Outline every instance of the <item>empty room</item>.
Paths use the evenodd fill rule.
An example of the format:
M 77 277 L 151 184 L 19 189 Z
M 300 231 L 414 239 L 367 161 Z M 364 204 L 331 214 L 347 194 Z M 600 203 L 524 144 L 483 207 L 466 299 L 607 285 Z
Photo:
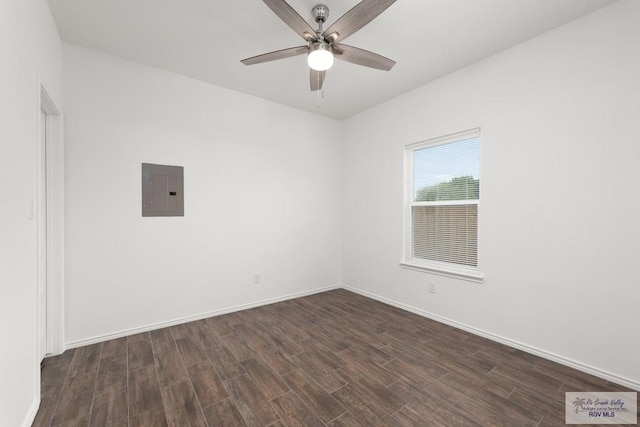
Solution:
M 640 1 L 636 0 L 167 0 L 3 0 L 0 4 L 0 173 L 3 183 L 0 259 L 0 426 L 480 426 L 637 425 L 640 384 L 639 320 L 640 200 L 637 177 L 640 160 Z

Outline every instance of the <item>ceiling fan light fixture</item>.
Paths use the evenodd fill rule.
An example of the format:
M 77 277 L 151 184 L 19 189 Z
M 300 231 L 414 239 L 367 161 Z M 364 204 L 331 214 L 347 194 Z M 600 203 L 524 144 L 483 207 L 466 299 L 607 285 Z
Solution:
M 322 41 L 314 43 L 310 46 L 310 51 L 308 55 L 308 63 L 309 67 L 317 71 L 324 71 L 329 69 L 333 66 L 334 58 L 331 47 L 330 45 Z

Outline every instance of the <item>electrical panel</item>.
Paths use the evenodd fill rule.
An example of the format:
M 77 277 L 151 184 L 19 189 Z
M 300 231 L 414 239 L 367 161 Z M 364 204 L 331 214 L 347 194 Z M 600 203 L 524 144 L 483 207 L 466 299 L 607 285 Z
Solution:
M 142 217 L 171 216 L 184 216 L 184 168 L 180 166 L 159 165 L 146 163 L 142 163 Z

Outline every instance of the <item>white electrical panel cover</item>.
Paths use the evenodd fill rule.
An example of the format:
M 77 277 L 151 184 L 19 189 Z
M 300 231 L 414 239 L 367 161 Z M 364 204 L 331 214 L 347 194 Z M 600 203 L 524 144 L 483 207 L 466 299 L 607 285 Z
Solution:
M 184 216 L 184 168 L 180 166 L 159 165 L 155 164 L 142 163 L 142 217 L 165 216 Z

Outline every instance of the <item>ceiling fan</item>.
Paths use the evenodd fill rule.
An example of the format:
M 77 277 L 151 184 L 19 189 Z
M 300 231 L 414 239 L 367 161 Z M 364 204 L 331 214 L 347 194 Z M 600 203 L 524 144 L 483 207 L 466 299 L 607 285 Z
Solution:
M 369 51 L 340 43 L 343 40 L 355 33 L 374 19 L 397 0 L 363 0 L 337 20 L 327 29 L 323 31 L 323 25 L 329 15 L 329 8 L 322 4 L 315 5 L 311 11 L 315 21 L 318 25 L 318 29 L 314 30 L 285 0 L 263 0 L 267 6 L 298 34 L 307 41 L 307 45 L 298 46 L 267 53 L 244 59 L 240 62 L 246 65 L 251 65 L 290 57 L 304 54 L 308 54 L 308 63 L 310 67 L 310 83 L 311 91 L 316 91 L 322 88 L 326 72 L 333 64 L 334 57 L 352 63 L 380 70 L 388 71 L 395 65 L 395 61 Z

